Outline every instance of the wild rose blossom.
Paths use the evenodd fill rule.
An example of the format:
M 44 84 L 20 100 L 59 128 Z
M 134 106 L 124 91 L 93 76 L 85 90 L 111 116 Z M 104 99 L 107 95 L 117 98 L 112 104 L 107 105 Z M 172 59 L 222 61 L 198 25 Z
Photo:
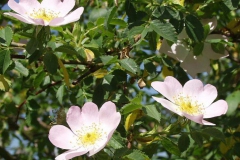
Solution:
M 121 116 L 119 112 L 116 112 L 116 108 L 115 104 L 109 101 L 103 104 L 99 111 L 96 104 L 89 102 L 85 103 L 81 110 L 78 106 L 71 106 L 68 111 L 66 120 L 71 130 L 63 125 L 55 125 L 50 129 L 49 134 L 49 139 L 54 146 L 64 149 L 69 149 L 65 152 L 56 157 L 56 160 L 65 160 L 88 153 L 89 156 L 91 156 L 103 149 L 110 139 L 113 133 L 117 127 L 120 122 Z
M 189 74 L 193 77 L 195 77 L 197 73 L 206 72 L 210 72 L 211 69 L 210 64 L 210 59 L 215 60 L 228 56 L 228 52 L 224 49 L 224 54 L 222 54 L 214 52 L 211 46 L 211 43 L 206 42 L 215 39 L 219 39 L 227 41 L 227 39 L 225 36 L 218 34 L 211 34 L 207 36 L 204 43 L 204 47 L 201 54 L 197 56 L 194 55 L 193 50 L 193 49 L 189 47 L 186 43 L 186 39 L 190 38 L 188 37 L 185 29 L 183 29 L 183 30 L 178 36 L 178 41 L 170 46 L 165 39 L 163 41 L 161 47 L 159 51 L 160 53 L 164 53 L 182 63 L 179 65 Z M 216 28 L 217 24 L 217 19 L 215 18 L 211 18 L 213 19 L 205 19 L 201 21 L 203 25 L 209 25 L 210 31 L 210 33 Z
M 75 3 L 75 0 L 44 0 L 40 3 L 36 0 L 19 0 L 19 4 L 13 0 L 8 0 L 8 5 L 11 9 L 15 11 L 17 13 L 8 12 L 3 14 L 8 15 L 14 17 L 19 20 L 29 24 L 48 26 L 58 26 L 67 24 L 79 20 L 81 15 L 83 12 L 84 8 L 82 7 L 77 8 L 77 9 L 72 12 L 69 11 L 74 7 Z
M 222 115 L 226 113 L 228 108 L 227 102 L 223 100 L 219 100 L 213 103 L 217 96 L 217 92 L 216 88 L 212 85 L 208 84 L 204 86 L 200 80 L 194 79 L 187 81 L 183 87 L 174 77 L 169 76 L 165 78 L 164 82 L 160 82 L 156 81 L 151 83 L 151 86 L 165 97 L 168 99 L 154 97 L 153 95 L 153 99 L 160 103 L 162 106 L 179 115 L 187 118 L 197 123 L 205 125 L 216 125 L 203 119 L 210 118 Z

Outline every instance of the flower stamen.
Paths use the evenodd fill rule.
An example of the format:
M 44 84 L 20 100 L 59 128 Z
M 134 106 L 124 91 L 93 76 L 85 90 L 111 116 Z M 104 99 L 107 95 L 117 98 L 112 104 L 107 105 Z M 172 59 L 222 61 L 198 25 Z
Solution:
M 37 10 L 33 9 L 33 10 L 29 15 L 31 18 L 36 19 L 42 19 L 47 22 L 49 22 L 53 19 L 57 17 L 59 17 L 59 12 L 56 12 L 49 9 L 43 8 L 41 8 Z

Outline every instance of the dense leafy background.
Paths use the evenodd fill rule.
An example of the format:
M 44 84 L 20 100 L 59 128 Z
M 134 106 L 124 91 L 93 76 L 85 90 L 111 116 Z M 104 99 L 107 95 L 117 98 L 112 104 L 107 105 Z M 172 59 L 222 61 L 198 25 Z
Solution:
M 105 101 L 113 101 L 117 106 L 123 117 L 120 124 L 106 148 L 92 157 L 83 156 L 75 159 L 95 159 L 99 160 L 112 159 L 138 160 L 157 159 L 204 159 L 208 160 L 221 159 L 231 160 L 240 157 L 240 111 L 239 107 L 240 99 L 240 48 L 239 44 L 240 32 L 240 19 L 239 0 L 119 0 L 77 0 L 75 5 L 85 7 L 84 14 L 78 22 L 58 27 L 48 27 L 28 25 L 17 20 L 3 15 L 6 10 L 0 10 L 0 97 L 0 141 L 0 158 L 9 160 L 30 159 L 39 159 L 43 160 L 52 159 L 64 151 L 54 147 L 47 138 L 50 127 L 55 124 L 67 125 L 65 121 L 65 113 L 71 105 L 81 106 L 87 101 L 92 101 L 100 107 Z M 163 37 L 170 42 L 176 42 L 177 36 L 185 25 L 189 37 L 196 46 L 203 42 L 205 29 L 200 23 L 200 19 L 210 18 L 214 16 L 218 18 L 218 26 L 213 33 L 223 34 L 229 38 L 230 43 L 226 48 L 229 52 L 229 57 L 219 60 L 211 61 L 211 74 L 198 74 L 198 78 L 204 82 L 214 85 L 218 90 L 218 99 L 226 99 L 230 108 L 226 115 L 209 120 L 217 124 L 214 128 L 193 123 L 166 110 L 150 97 L 158 94 L 150 86 L 151 82 L 158 80 L 163 81 L 164 77 L 170 75 L 175 76 L 183 85 L 190 77 L 183 70 L 176 61 L 158 52 Z M 8 2 L 5 0 L 0 2 L 1 9 Z

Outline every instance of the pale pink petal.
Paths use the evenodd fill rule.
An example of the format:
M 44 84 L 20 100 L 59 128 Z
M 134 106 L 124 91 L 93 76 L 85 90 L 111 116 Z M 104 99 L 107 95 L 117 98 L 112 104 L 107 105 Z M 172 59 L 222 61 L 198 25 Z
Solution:
M 202 54 L 210 59 L 216 60 L 222 58 L 227 57 L 228 55 L 227 49 L 226 51 L 225 49 L 224 54 L 214 52 L 211 46 L 211 43 L 206 43 L 205 41 L 204 46 L 202 53 Z M 220 39 L 226 41 L 228 41 L 226 36 L 219 34 L 212 34 L 208 36 L 207 36 L 206 40 L 216 39 Z
M 179 83 L 180 82 L 173 77 L 169 76 L 165 78 L 164 82 L 160 82 L 156 81 L 151 83 L 151 85 L 154 89 L 160 93 L 165 97 L 171 101 L 174 102 L 174 97 L 178 95 L 178 94 L 182 92 L 182 85 Z
M 32 24 L 39 25 L 37 24 L 42 25 L 38 23 L 37 23 L 30 18 L 23 16 L 22 15 L 9 12 L 7 12 L 3 14 L 10 16 L 11 16 L 21 21 L 29 24 Z
M 81 123 L 88 126 L 88 125 L 92 125 L 92 123 L 97 123 L 98 125 L 99 121 L 99 114 L 97 105 L 91 102 L 86 102 L 82 108 L 81 118 L 80 122 L 81 120 Z
M 49 24 L 49 26 L 57 26 L 64 25 L 69 23 L 74 22 L 79 20 L 81 15 L 82 15 L 84 9 L 85 8 L 81 7 L 77 9 L 65 16 L 66 17 L 60 18 L 56 18 L 52 20 Z
M 201 22 L 203 26 L 208 25 L 209 25 L 210 29 L 210 33 L 211 32 L 217 27 L 217 19 L 218 18 L 214 17 L 210 19 L 202 19 Z
M 77 106 L 71 106 L 68 111 L 67 114 L 66 120 L 69 126 L 74 133 L 76 133 L 77 130 L 81 129 L 83 123 L 81 121 L 81 109 Z
M 210 64 L 210 60 L 206 57 L 202 56 L 204 55 L 194 56 L 190 51 L 188 55 L 180 66 L 190 75 L 194 78 L 195 77 L 197 73 L 208 72 L 210 72 L 211 69 Z
M 75 0 L 62 0 L 64 1 L 60 0 L 43 0 L 41 4 L 42 7 L 45 8 L 49 9 L 56 12 L 59 12 L 59 17 L 63 17 L 68 13 L 69 13 L 74 6 L 75 4 Z
M 33 10 L 33 8 L 38 9 L 40 7 L 40 3 L 36 0 L 20 0 L 19 3 L 18 3 L 13 0 L 9 0 L 8 2 L 8 6 L 13 10 L 18 13 L 23 15 L 27 15 L 25 14 Z
M 182 113 L 184 117 L 188 118 L 188 119 L 200 124 L 203 124 L 203 115 L 190 115 L 186 113 L 182 112 L 184 113 Z
M 156 101 L 160 103 L 162 106 L 175 113 L 181 116 L 182 116 L 182 112 L 179 110 L 179 106 L 178 106 L 171 102 L 165 99 L 156 97 L 153 96 L 152 98 Z
M 87 153 L 88 151 L 80 149 L 75 149 L 77 150 L 70 150 L 63 153 L 59 155 L 54 159 L 56 160 L 68 160 L 78 156 L 80 156 Z
M 175 43 L 170 46 L 169 45 L 165 39 L 164 39 L 161 45 L 161 47 L 159 51 L 160 53 L 164 53 L 173 58 L 181 62 L 184 61 L 184 60 L 188 53 L 187 47 L 180 41 L 178 39 L 177 43 Z
M 200 95 L 199 93 L 198 100 L 198 101 L 202 103 L 204 107 L 207 107 L 216 99 L 217 95 L 217 91 L 216 87 L 215 87 L 212 85 L 208 84 L 204 86 L 204 89 L 202 93 Z
M 209 122 L 205 120 L 202 121 L 203 125 L 216 125 L 213 123 Z
M 220 116 L 226 113 L 228 109 L 228 105 L 226 101 L 222 100 L 219 100 L 217 101 L 212 104 L 207 108 L 205 110 L 204 118 L 210 118 Z
M 56 146 L 57 147 L 64 149 L 73 149 L 77 146 L 74 146 L 74 142 L 78 141 L 77 140 L 77 138 L 73 132 L 68 128 L 62 125 L 55 125 L 50 129 L 49 134 L 49 136 L 48 137 L 52 144 Z
M 101 125 L 102 125 L 104 129 L 107 133 L 107 134 L 111 132 L 116 129 L 120 122 L 121 118 L 121 116 L 119 112 L 116 112 L 116 108 L 115 104 L 109 101 L 107 102 L 105 102 L 102 106 L 99 111 L 99 121 Z
M 111 137 L 108 139 L 104 139 L 100 141 L 102 142 L 100 142 L 91 150 L 89 152 L 88 156 L 91 156 L 95 154 L 104 148 L 107 144 Z
M 188 96 L 189 96 L 195 100 L 197 100 L 200 93 L 201 94 L 203 91 L 203 84 L 200 80 L 196 79 L 193 79 L 188 81 L 184 84 L 183 89 L 183 95 Z

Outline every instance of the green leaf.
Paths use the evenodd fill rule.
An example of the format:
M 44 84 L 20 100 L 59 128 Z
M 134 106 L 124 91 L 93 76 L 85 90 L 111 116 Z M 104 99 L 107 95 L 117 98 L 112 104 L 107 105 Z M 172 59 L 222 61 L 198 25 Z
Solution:
M 65 88 L 64 84 L 63 86 L 62 84 L 58 89 L 56 95 L 56 97 L 61 105 L 63 103 L 63 101 L 62 103 L 64 94 Z
M 132 73 L 136 74 L 138 70 L 138 67 L 136 63 L 133 59 L 129 58 L 124 59 L 120 60 L 120 63 L 123 68 Z
M 146 105 L 148 106 L 143 106 L 143 110 L 146 115 L 153 118 L 159 122 L 157 123 L 160 123 L 161 115 L 158 111 L 154 105 Z
M 171 23 L 162 22 L 158 20 L 153 20 L 150 24 L 150 26 L 157 34 L 170 41 L 175 42 L 177 41 L 177 36 L 175 28 L 173 27 Z
M 104 65 L 107 65 L 115 63 L 118 61 L 118 57 L 116 56 L 112 56 L 102 55 L 104 56 L 100 56 L 100 58 Z
M 11 81 L 10 81 L 7 79 L 2 75 L 0 75 L 0 90 L 4 91 L 8 91 L 9 90 L 11 85 Z
M 43 54 L 44 53 L 38 50 L 35 50 L 29 57 L 28 62 L 29 60 L 29 64 L 31 64 L 33 62 L 38 60 Z
M 50 54 L 49 52 L 45 54 L 43 60 L 44 64 L 46 68 L 49 73 L 54 74 L 56 73 L 59 65 L 58 64 L 58 59 L 55 54 L 51 53 Z
M 237 9 L 237 8 L 239 4 L 239 0 L 223 0 L 223 3 L 231 10 Z
M 29 74 L 29 70 L 24 66 L 23 65 L 23 64 L 17 61 L 13 62 L 15 63 L 15 69 L 19 72 L 24 76 L 27 77 Z
M 214 138 L 218 139 L 219 140 L 224 140 L 225 138 L 224 134 L 219 130 L 215 128 L 205 128 L 207 129 L 203 129 L 202 132 L 202 133 Z
M 220 43 L 211 43 L 211 48 L 212 48 L 214 52 L 221 54 L 224 54 L 225 50 L 225 48 L 224 44 Z
M 35 78 L 33 84 L 34 84 L 34 88 L 35 86 L 36 88 L 40 86 L 40 85 L 43 81 L 46 75 L 47 74 L 43 71 L 39 73 Z
M 128 158 L 130 160 L 150 160 L 150 158 L 144 153 L 139 150 L 133 150 L 133 152 L 128 155 L 124 156 L 124 158 Z
M 93 8 L 95 9 L 91 10 L 91 12 L 89 16 L 89 21 L 94 22 L 99 18 L 102 17 L 106 17 L 107 11 L 105 8 Z
M 131 112 L 135 110 L 140 109 L 143 107 L 142 105 L 133 103 L 130 103 L 125 105 L 121 108 L 121 112 L 123 115 Z
M 186 31 L 189 37 L 190 38 L 195 41 L 197 42 L 201 42 L 203 40 L 204 36 L 204 29 L 201 23 L 196 16 L 192 15 L 187 15 L 185 19 L 185 25 Z
M 114 133 L 109 142 L 108 141 L 108 146 L 113 147 L 111 148 L 116 149 L 123 148 L 125 145 L 125 141 L 124 140 L 119 133 Z
M 131 29 L 128 33 L 128 38 L 131 39 L 135 37 L 137 35 L 139 35 L 144 31 L 145 27 L 141 26 L 136 26 L 132 28 Z
M 33 38 L 31 38 L 29 42 L 28 42 L 26 46 L 26 50 L 29 54 L 33 54 L 37 49 L 38 47 L 38 43 L 37 39 Z
M 40 103 L 37 103 L 37 101 L 33 99 L 32 99 L 28 101 L 28 110 L 29 108 L 32 112 L 32 110 L 37 110 L 41 108 L 42 107 L 38 104 Z
M 180 156 L 181 153 L 180 152 L 178 146 L 169 139 L 165 137 L 161 137 L 160 141 L 164 148 L 169 152 L 175 155 Z
M 0 74 L 4 74 L 7 69 L 11 63 L 10 51 L 8 50 L 1 50 L 0 53 Z
M 140 44 L 144 39 L 149 32 L 150 32 L 151 34 L 152 30 L 149 26 L 145 26 L 145 27 L 142 31 L 140 35 L 141 37 L 138 41 L 134 41 L 137 42 L 133 45 L 131 46 L 134 46 Z M 149 42 L 150 44 L 152 43 L 150 42 Z M 155 39 L 155 41 L 156 41 L 156 40 Z
M 0 38 L 4 39 L 8 47 L 10 45 L 13 37 L 13 33 L 12 29 L 8 26 L 0 30 Z
M 201 54 L 202 54 L 203 49 L 204 47 L 204 43 L 198 43 L 194 46 L 193 50 L 193 54 L 197 56 Z
M 187 150 L 190 144 L 190 139 L 188 135 L 183 133 L 178 140 L 178 147 L 181 152 L 183 152 Z
M 123 28 L 127 27 L 127 22 L 124 21 L 124 20 L 116 18 L 114 18 L 108 23 L 112 25 L 117 25 L 121 27 L 125 27 Z
M 190 133 L 191 138 L 200 146 L 203 144 L 203 138 L 200 132 L 194 131 Z
M 77 55 L 78 53 L 72 46 L 68 45 L 61 45 L 63 46 L 59 46 L 59 47 L 55 49 L 55 51 L 62 52 L 68 54 Z
M 228 104 L 228 108 L 227 115 L 230 116 L 228 115 L 233 115 L 238 107 L 240 103 L 240 97 L 239 99 L 240 95 L 240 90 L 236 91 L 234 91 L 234 92 L 227 96 L 226 100 Z
M 107 29 L 109 25 L 110 22 L 114 16 L 117 10 L 117 6 L 113 6 L 107 13 L 104 23 L 104 27 Z

